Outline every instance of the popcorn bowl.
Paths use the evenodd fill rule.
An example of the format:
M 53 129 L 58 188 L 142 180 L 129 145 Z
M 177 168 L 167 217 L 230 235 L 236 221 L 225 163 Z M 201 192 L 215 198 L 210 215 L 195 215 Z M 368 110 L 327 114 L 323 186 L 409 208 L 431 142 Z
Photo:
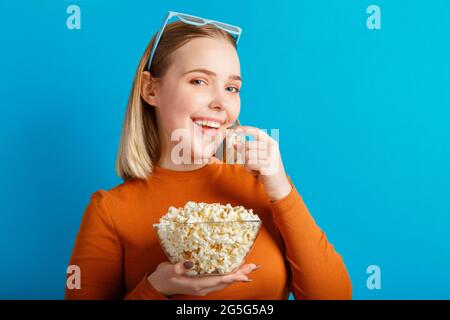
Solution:
M 239 221 L 214 221 L 192 222 L 181 222 L 173 221 L 154 224 L 158 240 L 163 251 L 171 263 L 176 263 L 186 260 L 194 261 L 194 267 L 185 273 L 190 276 L 209 276 L 226 275 L 231 273 L 238 269 L 244 262 L 246 258 L 253 248 L 260 231 L 262 223 L 262 220 L 241 220 Z

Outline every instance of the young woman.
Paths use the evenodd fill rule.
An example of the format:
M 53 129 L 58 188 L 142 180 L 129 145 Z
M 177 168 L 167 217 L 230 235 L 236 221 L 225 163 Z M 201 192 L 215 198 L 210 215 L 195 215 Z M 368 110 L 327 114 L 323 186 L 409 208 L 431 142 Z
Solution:
M 351 299 L 352 291 L 351 282 L 342 258 L 328 241 L 324 233 L 316 224 L 292 182 L 285 172 L 277 142 L 258 128 L 246 126 L 235 127 L 240 111 L 240 91 L 242 84 L 236 38 L 231 29 L 221 28 L 221 24 L 197 23 L 202 18 L 187 18 L 181 14 L 179 21 L 164 25 L 161 39 L 153 37 L 141 59 L 136 72 L 127 108 L 117 161 L 117 172 L 124 179 L 123 183 L 109 190 L 100 190 L 94 193 L 84 214 L 70 262 L 81 270 L 81 289 L 66 289 L 66 299 L 288 299 L 290 292 L 298 299 Z M 171 206 L 182 207 L 189 201 L 240 205 L 252 209 L 262 219 L 262 227 L 254 246 L 243 265 L 229 275 L 201 277 L 191 277 L 185 274 L 193 265 L 192 261 L 182 261 L 173 265 L 167 261 L 152 226 Z M 256 140 L 239 142 L 237 148 L 244 157 L 244 163 L 227 163 L 216 158 L 217 142 L 222 142 L 230 128 L 252 136 Z M 175 150 L 180 144 L 173 139 L 173 133 L 181 129 L 186 133 L 183 138 L 188 148 L 182 151 L 191 161 L 178 161 Z

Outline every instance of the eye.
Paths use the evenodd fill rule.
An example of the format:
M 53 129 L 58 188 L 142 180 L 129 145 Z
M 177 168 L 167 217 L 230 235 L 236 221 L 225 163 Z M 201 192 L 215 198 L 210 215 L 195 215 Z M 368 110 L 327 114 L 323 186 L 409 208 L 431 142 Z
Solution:
M 199 79 L 195 79 L 191 81 L 191 83 L 198 84 L 199 81 L 205 83 L 207 83 L 203 80 Z
M 227 87 L 233 89 L 236 91 L 230 91 L 233 93 L 239 93 L 240 91 L 240 89 L 236 87 Z

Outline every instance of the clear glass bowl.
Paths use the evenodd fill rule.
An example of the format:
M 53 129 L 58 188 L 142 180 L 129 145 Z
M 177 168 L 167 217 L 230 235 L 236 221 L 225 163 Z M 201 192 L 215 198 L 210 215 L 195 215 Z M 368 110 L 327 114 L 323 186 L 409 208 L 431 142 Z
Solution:
M 213 276 L 230 274 L 241 266 L 253 248 L 260 231 L 262 223 L 262 220 L 248 220 L 246 221 L 231 221 L 182 223 L 177 222 L 154 224 L 153 226 L 156 232 L 158 240 L 163 251 L 171 263 L 177 263 L 180 261 L 189 260 L 194 262 L 194 268 L 186 273 L 187 275 L 194 276 Z

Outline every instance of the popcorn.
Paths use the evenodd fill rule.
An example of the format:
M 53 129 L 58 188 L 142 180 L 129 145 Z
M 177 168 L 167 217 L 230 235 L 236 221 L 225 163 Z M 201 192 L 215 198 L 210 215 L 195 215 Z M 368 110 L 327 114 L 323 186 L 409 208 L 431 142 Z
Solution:
M 230 142 L 235 145 L 239 142 L 241 141 L 241 135 L 236 134 L 238 133 L 233 132 L 230 137 Z
M 261 226 L 261 221 L 252 209 L 248 210 L 241 206 L 222 205 L 218 203 L 197 203 L 190 201 L 181 208 L 170 207 L 165 215 L 161 217 L 159 224 L 154 224 L 161 246 L 172 264 L 185 260 L 191 260 L 195 263 L 194 268 L 187 272 L 188 275 L 199 275 L 226 274 L 232 272 L 235 268 L 239 267 L 253 246 Z

